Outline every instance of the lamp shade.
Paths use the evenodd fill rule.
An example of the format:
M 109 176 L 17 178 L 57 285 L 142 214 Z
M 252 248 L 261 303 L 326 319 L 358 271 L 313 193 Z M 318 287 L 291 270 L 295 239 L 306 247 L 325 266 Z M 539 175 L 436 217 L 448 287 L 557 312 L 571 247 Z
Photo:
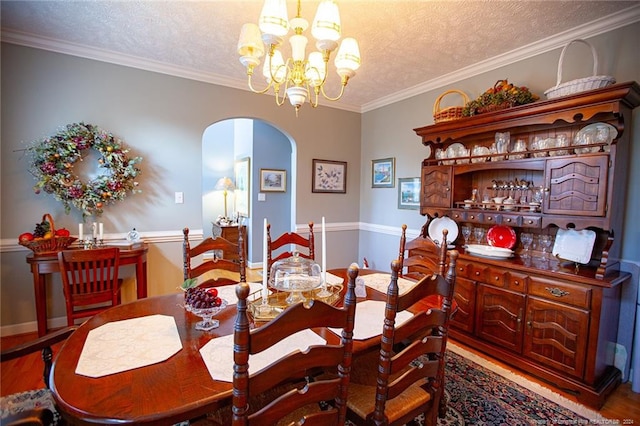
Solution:
M 341 44 L 335 59 L 335 64 L 340 74 L 340 69 L 348 70 L 354 73 L 359 68 L 361 61 L 359 49 L 357 42 L 354 38 L 344 38 Z
M 317 87 L 323 83 L 325 76 L 325 66 L 322 54 L 319 52 L 315 51 L 310 53 L 305 74 L 306 78 L 309 80 L 309 84 L 313 87 Z
M 341 25 L 338 7 L 334 0 L 324 0 L 319 4 L 312 26 L 312 35 L 317 40 L 326 40 L 337 41 L 341 36 Z
M 261 38 L 260 28 L 255 24 L 247 23 L 242 26 L 237 48 L 239 56 L 247 56 L 257 58 L 263 57 L 264 52 L 264 44 Z
M 217 182 L 214 189 L 217 190 L 222 190 L 226 191 L 231 190 L 235 190 L 235 186 L 233 182 L 230 178 L 226 177 L 221 177 Z
M 286 0 L 265 0 L 259 20 L 259 28 L 263 33 L 279 37 L 285 36 L 289 30 L 289 22 L 286 3 Z
M 287 68 L 286 67 L 280 50 L 275 50 L 273 56 L 269 59 L 265 60 L 263 67 L 263 74 L 267 82 L 270 83 L 272 79 L 272 74 L 276 81 L 273 83 L 279 84 L 283 83 L 286 77 Z

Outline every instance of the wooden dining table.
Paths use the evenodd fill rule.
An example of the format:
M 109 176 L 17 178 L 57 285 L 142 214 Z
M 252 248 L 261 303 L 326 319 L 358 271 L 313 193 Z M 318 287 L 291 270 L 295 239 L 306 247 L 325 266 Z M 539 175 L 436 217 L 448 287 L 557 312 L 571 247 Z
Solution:
M 39 254 L 29 253 L 26 257 L 26 261 L 30 266 L 33 278 L 36 313 L 38 336 L 41 337 L 47 333 L 47 303 L 46 280 L 47 275 L 60 272 L 57 254 Z M 131 265 L 135 265 L 137 298 L 140 299 L 147 297 L 147 257 L 148 247 L 145 243 L 134 247 L 120 250 L 120 266 Z M 79 250 L 82 248 L 75 248 Z
M 200 354 L 199 350 L 212 339 L 232 334 L 236 315 L 235 305 L 229 306 L 216 315 L 220 323 L 219 327 L 207 332 L 195 330 L 195 323 L 201 319 L 183 309 L 184 297 L 182 293 L 177 293 L 138 300 L 111 308 L 96 315 L 80 326 L 68 339 L 55 358 L 51 373 L 51 388 L 54 398 L 63 417 L 69 424 L 172 424 L 197 417 L 231 403 L 232 382 L 213 380 Z M 147 316 L 157 314 L 167 315 L 174 318 L 183 348 L 163 362 L 97 378 L 86 377 L 75 372 L 84 346 L 90 331 L 111 322 Z M 380 341 L 380 335 L 369 339 L 354 341 L 354 356 L 376 347 Z M 314 330 L 327 340 L 328 344 L 339 341 L 339 336 L 327 329 Z M 385 295 L 366 286 L 367 297 L 358 300 L 385 300 Z M 347 269 L 337 269 L 330 272 L 346 281 Z M 361 275 L 379 271 L 361 270 Z

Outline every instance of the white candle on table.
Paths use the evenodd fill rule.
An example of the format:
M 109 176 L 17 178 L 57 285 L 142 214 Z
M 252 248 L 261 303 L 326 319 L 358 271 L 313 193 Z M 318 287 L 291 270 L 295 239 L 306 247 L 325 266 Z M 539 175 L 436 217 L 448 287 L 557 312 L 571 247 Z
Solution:
M 103 240 L 103 223 L 101 223 L 103 222 L 99 223 L 99 239 L 102 240 Z
M 83 225 L 81 222 L 79 225 L 78 239 L 81 241 L 83 240 Z
M 92 237 L 95 239 L 97 236 L 97 224 L 98 223 L 94 222 L 92 224 Z
M 326 283 L 326 239 L 325 222 L 325 218 L 323 215 L 322 220 L 322 273 L 323 283 Z
M 262 294 L 263 302 L 267 301 L 268 294 L 267 283 L 267 277 L 268 273 L 267 270 L 268 266 L 267 255 L 268 248 L 267 243 L 267 220 L 268 219 L 264 218 L 263 237 L 263 275 Z

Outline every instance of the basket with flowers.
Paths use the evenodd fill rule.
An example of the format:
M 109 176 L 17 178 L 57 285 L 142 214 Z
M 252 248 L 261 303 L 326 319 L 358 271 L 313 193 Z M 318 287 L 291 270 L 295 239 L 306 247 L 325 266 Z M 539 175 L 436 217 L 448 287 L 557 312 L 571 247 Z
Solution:
M 470 116 L 504 109 L 519 105 L 523 105 L 537 101 L 539 97 L 531 92 L 526 86 L 516 86 L 506 80 L 498 80 L 495 85 L 486 91 L 476 99 L 471 101 L 466 104 L 463 110 L 463 116 Z

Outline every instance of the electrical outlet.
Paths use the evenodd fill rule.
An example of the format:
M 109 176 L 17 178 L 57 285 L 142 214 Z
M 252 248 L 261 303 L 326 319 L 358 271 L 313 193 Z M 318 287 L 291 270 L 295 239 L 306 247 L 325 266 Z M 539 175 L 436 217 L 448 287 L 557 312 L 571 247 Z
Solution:
M 175 202 L 176 204 L 180 204 L 184 203 L 184 199 L 183 192 L 175 192 Z

